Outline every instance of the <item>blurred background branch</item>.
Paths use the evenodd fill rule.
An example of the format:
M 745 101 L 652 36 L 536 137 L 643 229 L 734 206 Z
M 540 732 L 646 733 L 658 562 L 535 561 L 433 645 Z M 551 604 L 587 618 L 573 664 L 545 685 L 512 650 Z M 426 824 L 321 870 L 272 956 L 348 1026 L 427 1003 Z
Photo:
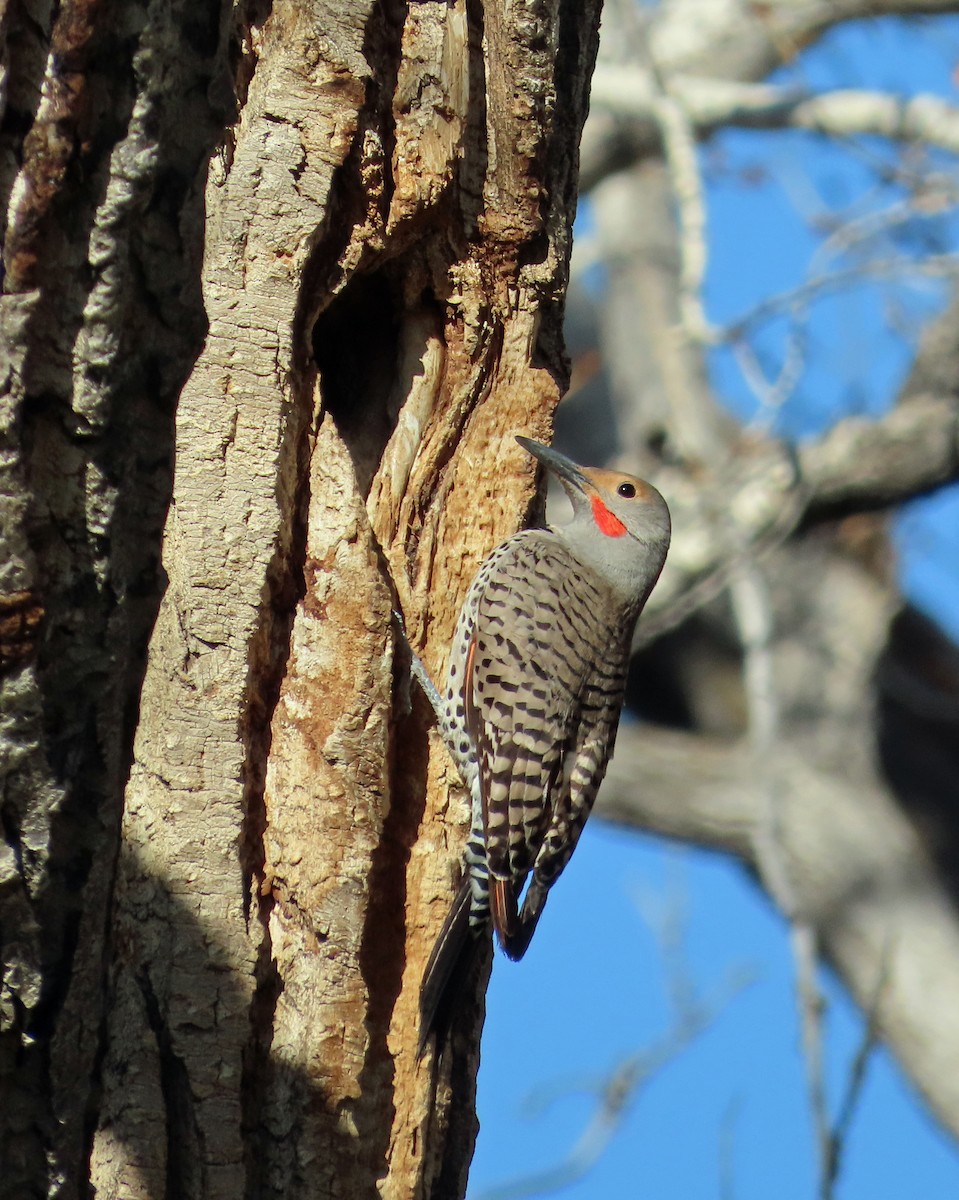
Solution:
M 809 1153 L 817 1196 L 831 1196 L 853 1160 L 848 1152 L 854 1115 L 870 1107 L 867 1065 L 890 1049 L 940 1126 L 959 1136 L 959 809 L 959 507 L 949 486 L 959 480 L 958 107 L 952 79 L 959 50 L 957 4 L 610 2 L 582 150 L 582 214 L 573 259 L 566 332 L 573 357 L 573 390 L 557 415 L 557 445 L 584 460 L 614 463 L 654 479 L 673 509 L 674 543 L 664 575 L 640 623 L 630 696 L 635 723 L 625 724 L 596 811 L 612 824 L 731 855 L 790 925 L 800 1019 L 790 1037 L 806 1048 Z M 860 1019 L 837 1055 L 835 985 L 824 961 L 859 1007 Z M 591 1134 L 556 1171 L 537 1177 L 540 1189 L 578 1177 L 599 1143 Z M 944 516 L 923 518 L 896 519 L 895 509 L 932 495 Z M 729 1194 L 745 1196 L 728 1164 L 728 1129 L 715 1168 Z M 616 934 L 609 988 L 629 952 Z M 717 926 L 713 935 L 738 952 L 737 929 Z

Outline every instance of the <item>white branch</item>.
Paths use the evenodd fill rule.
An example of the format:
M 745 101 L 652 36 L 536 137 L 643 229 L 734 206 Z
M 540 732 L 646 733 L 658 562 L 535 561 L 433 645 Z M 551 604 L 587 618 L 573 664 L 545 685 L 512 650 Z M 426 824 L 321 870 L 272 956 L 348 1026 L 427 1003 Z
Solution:
M 818 981 L 816 934 L 801 906 L 787 858 L 780 796 L 769 768 L 780 733 L 772 647 L 773 619 L 770 591 L 756 562 L 746 562 L 730 580 L 730 595 L 744 655 L 744 679 L 748 710 L 748 742 L 753 755 L 756 785 L 761 795 L 759 816 L 754 833 L 753 855 L 761 880 L 788 921 L 796 976 L 796 985 L 811 1114 L 818 1144 L 821 1196 L 827 1200 L 832 1191 L 831 1155 L 832 1140 L 823 1072 L 823 1024 L 824 1002 Z
M 873 135 L 899 141 L 917 141 L 959 154 L 959 107 L 928 93 L 910 97 L 875 91 L 843 89 L 813 95 L 790 88 L 676 74 L 665 78 L 669 93 L 681 106 L 696 134 L 703 136 L 724 125 L 761 129 L 793 128 L 838 137 Z M 591 105 L 614 115 L 649 122 L 656 121 L 660 93 L 651 71 L 638 67 L 603 62 L 597 65 L 592 84 Z
M 655 101 L 655 113 L 663 138 L 666 157 L 679 214 L 680 246 L 679 299 L 681 320 L 685 334 L 698 341 L 710 341 L 712 336 L 702 300 L 702 292 L 708 260 L 705 199 L 694 134 L 684 106 L 668 93 L 662 92 Z

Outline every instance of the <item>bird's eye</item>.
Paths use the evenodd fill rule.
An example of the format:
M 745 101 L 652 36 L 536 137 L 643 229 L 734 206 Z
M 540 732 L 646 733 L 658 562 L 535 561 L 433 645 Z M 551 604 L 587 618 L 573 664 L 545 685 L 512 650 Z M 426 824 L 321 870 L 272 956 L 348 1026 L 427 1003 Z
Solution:
M 630 482 L 624 481 L 617 487 L 617 494 L 625 498 L 634 498 L 636 495 L 636 488 L 634 484 Z

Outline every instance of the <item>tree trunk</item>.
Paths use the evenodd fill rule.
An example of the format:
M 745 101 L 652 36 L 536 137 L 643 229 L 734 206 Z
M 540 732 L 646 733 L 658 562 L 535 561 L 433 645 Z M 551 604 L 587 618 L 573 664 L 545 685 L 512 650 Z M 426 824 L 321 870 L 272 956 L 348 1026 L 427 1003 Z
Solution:
M 426 958 L 453 891 L 468 812 L 416 692 L 411 710 L 390 612 L 402 609 L 411 641 L 439 675 L 458 607 L 477 562 L 527 515 L 534 475 L 512 434 L 549 438 L 552 410 L 566 382 L 560 329 L 576 183 L 576 152 L 595 49 L 599 7 L 566 2 L 511 14 L 478 2 L 386 4 L 284 0 L 236 7 L 189 0 L 22 4 L 2 8 L 8 79 L 2 185 L 9 201 L 2 331 L 6 350 L 3 471 L 4 841 L 0 845 L 0 1137 L 9 1195 L 188 1196 L 462 1196 L 476 1126 L 473 1101 L 481 1002 L 463 1012 L 442 1061 L 416 1060 L 418 990 Z

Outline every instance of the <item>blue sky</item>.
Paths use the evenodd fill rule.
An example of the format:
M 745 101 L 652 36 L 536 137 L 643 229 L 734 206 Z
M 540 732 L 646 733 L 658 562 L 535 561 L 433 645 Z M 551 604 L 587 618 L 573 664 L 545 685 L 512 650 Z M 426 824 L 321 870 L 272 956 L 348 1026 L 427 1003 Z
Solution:
M 583 1179 L 562 1193 L 574 1200 L 637 1195 L 646 1200 L 720 1198 L 724 1170 L 737 1200 L 809 1200 L 816 1195 L 813 1149 L 792 987 L 792 966 L 783 923 L 736 867 L 717 857 L 618 832 L 595 821 L 555 891 L 526 958 L 516 966 L 498 957 L 490 987 L 480 1080 L 480 1136 L 469 1193 L 480 1200 L 487 1188 L 557 1166 L 579 1137 L 596 1105 L 581 1088 L 611 1071 L 620 1060 L 663 1037 L 671 1022 L 660 947 L 644 918 L 636 893 L 668 894 L 671 886 L 684 888 L 687 907 L 687 959 L 696 987 L 709 994 L 732 972 L 749 967 L 756 979 L 727 1004 L 710 1029 L 660 1071 L 631 1105 L 607 1152 Z M 852 1128 L 839 1196 L 851 1200 L 950 1200 L 959 1194 L 959 1157 L 947 1138 L 929 1123 L 890 1056 L 880 1052 L 871 1063 L 857 1120 Z M 833 1098 L 839 1095 L 861 1035 L 858 1017 L 828 975 L 827 1061 Z M 547 1109 L 531 1115 L 526 1104 L 546 1087 L 556 1098 Z
M 632 1102 L 606 1152 L 584 1178 L 562 1191 L 571 1200 L 613 1197 L 809 1200 L 816 1195 L 815 1162 L 793 989 L 793 967 L 783 923 L 735 863 L 612 829 L 594 820 L 554 893 L 525 960 L 514 966 L 498 955 L 490 987 L 479 1083 L 480 1136 L 471 1176 L 470 1197 L 493 1199 L 494 1187 L 557 1167 L 576 1143 L 597 1104 L 584 1088 L 663 1035 L 671 1021 L 660 945 L 644 914 L 670 894 L 684 896 L 686 960 L 695 987 L 708 994 L 731 972 L 748 967 L 755 980 L 728 1003 L 711 1027 L 656 1075 Z M 875 165 L 891 155 L 880 141 L 839 149 L 812 137 L 732 132 L 706 151 L 711 257 L 706 297 L 708 315 L 717 324 L 741 317 L 763 296 L 801 283 L 822 236 L 810 232 L 811 219 L 889 206 L 897 197 L 895 182 L 877 189 Z M 920 324 L 946 300 L 942 284 L 916 281 L 846 290 L 812 307 L 807 332 L 807 366 L 791 399 L 771 420 L 783 436 L 809 437 L 846 412 L 880 414 L 891 402 L 909 366 Z M 925 1114 L 893 1060 L 882 1050 L 872 1059 L 836 1194 L 843 1200 L 951 1200 L 959 1195 L 959 1152 Z M 906 22 L 882 20 L 836 30 L 781 77 L 816 87 L 880 87 L 908 93 L 931 91 L 959 103 L 952 76 L 959 60 L 959 17 Z M 901 571 L 905 591 L 959 639 L 959 488 L 909 505 L 897 521 Z M 836 1106 L 862 1035 L 858 1015 L 827 972 L 827 1067 L 830 1099 Z M 886 251 L 904 254 L 930 243 L 948 249 L 959 245 L 959 224 L 950 213 L 891 230 Z M 715 386 L 730 408 L 748 421 L 757 407 L 730 354 L 719 352 L 711 363 Z M 763 328 L 757 346 L 772 371 L 784 344 L 784 321 Z M 959 180 L 957 165 L 944 157 L 937 165 Z M 529 1110 L 536 1097 L 552 1103 Z

